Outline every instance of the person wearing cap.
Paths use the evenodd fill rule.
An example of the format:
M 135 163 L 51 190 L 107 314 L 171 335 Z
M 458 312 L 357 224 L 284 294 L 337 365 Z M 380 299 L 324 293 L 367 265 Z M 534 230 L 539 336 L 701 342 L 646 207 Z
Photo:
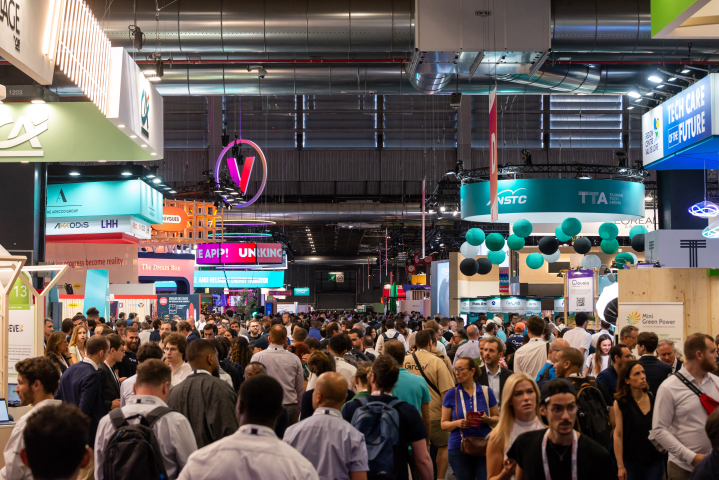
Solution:
M 551 478 L 570 478 L 578 480 L 602 480 L 616 477 L 610 457 L 606 449 L 590 438 L 575 431 L 573 427 L 577 414 L 576 391 L 571 383 L 563 379 L 554 379 L 545 383 L 541 389 L 540 402 L 540 414 L 547 419 L 549 428 L 523 433 L 516 439 L 507 453 L 502 473 L 493 479 L 508 479 L 514 474 L 518 480 L 543 480 Z
M 270 346 L 268 338 L 263 335 L 258 339 L 251 345 L 253 355 L 254 354 L 265 350 Z
M 521 347 L 523 343 L 523 339 L 525 331 L 525 324 L 522 322 L 518 322 L 514 327 L 514 334 L 507 339 L 507 343 L 512 343 L 517 350 Z

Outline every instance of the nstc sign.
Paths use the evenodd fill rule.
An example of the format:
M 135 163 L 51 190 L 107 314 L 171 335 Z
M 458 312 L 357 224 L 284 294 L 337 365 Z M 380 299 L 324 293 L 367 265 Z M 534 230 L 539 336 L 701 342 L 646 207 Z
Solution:
M 202 244 L 197 246 L 196 263 L 199 264 L 271 264 L 282 264 L 284 252 L 282 244 L 276 243 L 219 243 L 215 244 Z

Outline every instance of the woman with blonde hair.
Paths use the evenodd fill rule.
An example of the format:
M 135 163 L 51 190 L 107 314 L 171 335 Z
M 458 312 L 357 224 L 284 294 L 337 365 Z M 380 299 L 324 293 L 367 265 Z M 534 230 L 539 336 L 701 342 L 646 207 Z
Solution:
M 79 325 L 74 328 L 69 344 L 68 350 L 72 359 L 70 365 L 81 362 L 86 355 L 87 328 L 83 325 Z
M 499 420 L 489 437 L 487 448 L 487 479 L 492 480 L 509 480 L 514 478 L 516 466 L 515 462 L 508 460 L 506 454 L 513 443 L 520 434 L 527 432 L 546 428 L 542 422 L 539 409 L 540 393 L 537 384 L 525 373 L 516 372 L 507 379 L 503 390 Z

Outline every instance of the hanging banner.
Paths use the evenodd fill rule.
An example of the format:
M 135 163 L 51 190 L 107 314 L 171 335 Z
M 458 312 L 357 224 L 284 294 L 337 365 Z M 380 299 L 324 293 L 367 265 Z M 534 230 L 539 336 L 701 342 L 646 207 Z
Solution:
M 487 306 L 487 313 L 500 313 L 502 312 L 501 303 L 501 298 L 499 297 L 491 297 L 486 300 Z
M 529 316 L 534 315 L 541 315 L 542 307 L 541 309 L 542 304 L 541 299 L 526 299 L 526 311 L 525 315 Z
M 510 291 L 510 278 L 509 267 L 499 267 L 499 291 L 501 295 L 509 295 Z
M 527 306 L 526 305 L 527 301 L 525 297 L 502 297 L 501 300 L 501 311 L 504 313 L 516 313 L 520 315 L 526 315 Z
M 684 304 L 680 302 L 635 303 L 619 302 L 616 329 L 617 333 L 627 325 L 638 327 L 641 332 L 650 331 L 656 333 L 660 340 L 671 340 L 680 345 L 684 345 Z
M 568 312 L 583 312 L 594 313 L 594 284 L 593 271 L 586 270 L 578 271 L 569 270 L 567 281 L 568 304 L 567 308 Z
M 497 86 L 490 92 L 489 99 L 489 144 L 490 166 L 490 191 L 491 213 L 491 223 L 497 222 L 498 218 L 498 182 L 497 159 L 497 95 Z
M 477 314 L 482 313 L 486 313 L 488 309 L 487 306 L 487 299 L 477 298 L 479 299 L 473 299 L 469 300 L 469 309 L 468 313 L 475 313 Z

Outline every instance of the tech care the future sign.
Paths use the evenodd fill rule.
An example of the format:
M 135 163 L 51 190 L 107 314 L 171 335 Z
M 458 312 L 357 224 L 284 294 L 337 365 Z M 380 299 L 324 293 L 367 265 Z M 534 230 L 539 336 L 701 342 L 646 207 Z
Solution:
M 216 244 L 203 244 L 197 245 L 196 264 L 283 264 L 283 249 L 282 244 L 276 243 L 218 243 Z

